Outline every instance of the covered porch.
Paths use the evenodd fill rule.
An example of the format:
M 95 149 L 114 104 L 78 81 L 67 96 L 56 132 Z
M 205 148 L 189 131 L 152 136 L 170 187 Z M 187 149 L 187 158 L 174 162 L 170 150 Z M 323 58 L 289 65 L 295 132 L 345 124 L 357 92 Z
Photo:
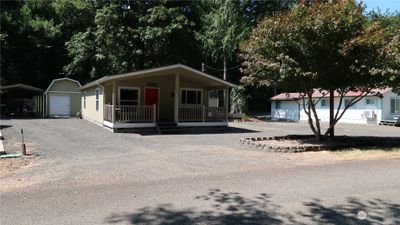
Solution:
M 208 126 L 228 126 L 229 89 L 234 85 L 185 66 L 175 68 L 152 71 L 147 73 L 141 73 L 118 77 L 103 83 L 103 121 L 103 125 L 112 129 L 156 127 L 161 123 L 168 123 L 183 127 Z

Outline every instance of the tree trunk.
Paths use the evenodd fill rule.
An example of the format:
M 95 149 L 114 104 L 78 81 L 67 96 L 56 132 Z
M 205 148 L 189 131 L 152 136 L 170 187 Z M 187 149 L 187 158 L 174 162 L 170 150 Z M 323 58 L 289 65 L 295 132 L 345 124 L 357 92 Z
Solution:
M 330 131 L 329 133 L 330 137 L 334 137 L 335 136 L 334 125 L 334 90 L 330 90 L 330 97 L 329 95 L 330 99 L 329 98 L 330 102 L 330 118 L 329 127 Z
M 321 137 L 321 133 L 319 119 L 317 114 L 315 110 L 315 106 L 312 102 L 312 94 L 308 93 L 307 95 L 308 99 L 308 113 L 306 113 L 308 117 L 308 121 L 309 125 L 315 136 L 316 141 L 319 141 Z M 315 127 L 313 117 L 314 115 L 315 123 Z M 304 100 L 303 103 L 304 105 Z

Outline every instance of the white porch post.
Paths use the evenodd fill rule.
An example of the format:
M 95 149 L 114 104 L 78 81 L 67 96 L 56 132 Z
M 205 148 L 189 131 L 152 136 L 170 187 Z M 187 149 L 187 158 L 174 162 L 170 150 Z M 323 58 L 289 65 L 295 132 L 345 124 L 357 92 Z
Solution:
M 45 95 L 42 95 L 42 116 L 44 119 L 45 115 L 45 105 L 46 107 L 45 100 Z
M 157 117 L 157 111 L 156 104 L 153 104 L 153 121 L 154 125 L 156 125 Z
M 174 122 L 177 123 L 179 122 L 179 108 L 180 90 L 180 74 L 175 74 L 175 86 L 174 103 Z
M 229 118 L 228 119 L 229 113 L 229 87 L 226 87 L 225 90 L 225 106 L 224 104 L 225 108 L 225 121 L 228 122 Z
M 114 125 L 115 121 L 115 115 L 116 111 L 115 113 L 116 98 L 116 94 L 117 90 L 116 89 L 116 81 L 114 80 L 112 84 L 112 122 Z
M 202 105 L 202 121 L 204 124 L 205 120 L 205 112 L 206 114 L 205 109 L 205 105 Z

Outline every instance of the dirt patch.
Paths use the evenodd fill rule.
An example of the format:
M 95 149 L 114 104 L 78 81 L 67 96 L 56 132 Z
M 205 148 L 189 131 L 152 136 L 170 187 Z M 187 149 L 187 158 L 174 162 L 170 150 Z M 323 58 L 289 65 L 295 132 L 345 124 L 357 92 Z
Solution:
M 28 156 L 13 158 L 1 158 L 0 161 L 0 178 L 9 175 L 13 174 L 28 168 L 31 167 L 37 163 L 38 159 L 37 160 L 37 155 L 31 155 L 33 156 Z

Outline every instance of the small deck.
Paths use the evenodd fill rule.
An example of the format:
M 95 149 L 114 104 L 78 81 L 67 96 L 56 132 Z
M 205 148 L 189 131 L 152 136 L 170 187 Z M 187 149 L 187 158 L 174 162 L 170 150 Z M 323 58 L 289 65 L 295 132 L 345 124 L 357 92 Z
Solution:
M 118 105 L 114 106 L 108 104 L 104 106 L 104 120 L 103 125 L 109 128 L 115 129 L 136 128 L 156 128 L 158 124 L 157 117 L 157 110 L 156 105 L 146 106 L 141 105 L 137 106 Z M 178 121 L 174 121 L 178 127 L 200 127 L 227 126 L 227 112 L 225 107 L 207 107 L 203 105 L 198 106 L 179 106 L 178 117 Z

